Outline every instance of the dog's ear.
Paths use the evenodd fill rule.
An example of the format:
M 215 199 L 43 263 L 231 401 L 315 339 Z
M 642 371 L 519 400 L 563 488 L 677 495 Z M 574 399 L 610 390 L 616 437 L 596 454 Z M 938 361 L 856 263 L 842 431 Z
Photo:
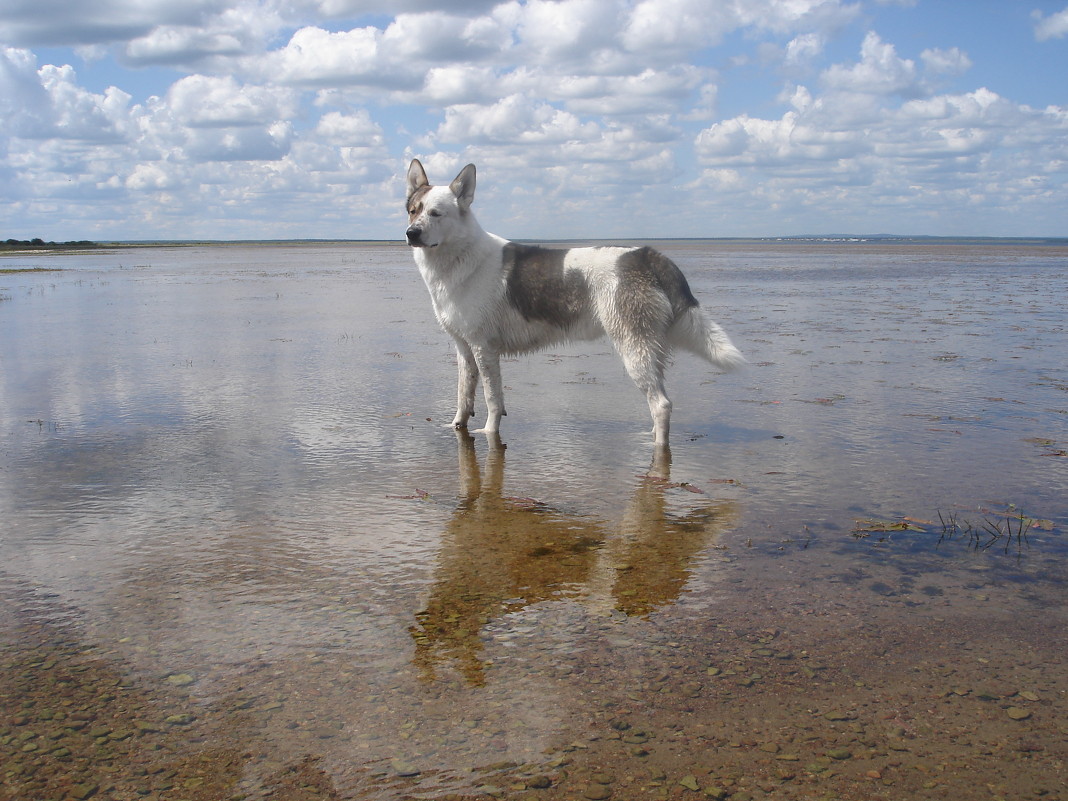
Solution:
M 464 211 L 468 210 L 473 202 L 476 183 L 476 169 L 474 164 L 468 164 L 463 168 L 459 174 L 450 185 L 450 189 L 456 197 L 460 208 Z
M 422 165 L 418 159 L 413 159 L 408 169 L 407 176 L 407 200 L 410 201 L 413 195 L 421 188 L 430 185 L 425 171 Z

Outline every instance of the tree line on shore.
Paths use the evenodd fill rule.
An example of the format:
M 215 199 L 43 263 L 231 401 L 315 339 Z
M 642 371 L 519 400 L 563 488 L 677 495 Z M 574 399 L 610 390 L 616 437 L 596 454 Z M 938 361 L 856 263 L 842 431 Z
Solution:
M 30 240 L 20 240 L 9 238 L 0 243 L 0 248 L 11 249 L 51 249 L 60 248 L 81 249 L 98 247 L 97 243 L 85 240 L 77 241 L 56 242 L 52 241 L 46 242 L 39 238 L 35 238 Z

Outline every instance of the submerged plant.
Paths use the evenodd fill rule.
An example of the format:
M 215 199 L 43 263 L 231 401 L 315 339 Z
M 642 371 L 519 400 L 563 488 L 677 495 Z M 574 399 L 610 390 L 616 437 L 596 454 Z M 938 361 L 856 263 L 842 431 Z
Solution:
M 1003 551 L 1007 554 L 1014 542 L 1018 553 L 1024 546 L 1030 544 L 1027 535 L 1036 522 L 1022 514 L 1007 512 L 1003 518 L 986 515 L 981 523 L 977 526 L 966 520 L 959 520 L 953 512 L 944 517 L 940 511 L 938 515 L 942 529 L 939 544 L 945 540 L 952 540 L 962 536 L 967 537 L 970 544 L 975 550 L 986 550 L 998 543 L 1002 543 Z

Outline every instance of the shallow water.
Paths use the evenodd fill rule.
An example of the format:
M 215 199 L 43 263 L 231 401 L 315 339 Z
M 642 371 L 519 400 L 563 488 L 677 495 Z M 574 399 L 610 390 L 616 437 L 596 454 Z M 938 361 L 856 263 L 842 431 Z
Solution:
M 589 343 L 507 361 L 504 444 L 451 432 L 455 361 L 405 247 L 395 244 L 156 248 L 0 258 L 0 270 L 39 266 L 63 271 L 0 274 L 0 799 L 591 798 L 967 798 L 978 785 L 993 798 L 1066 798 L 1065 614 L 1068 507 L 1068 248 L 1017 245 L 665 242 L 659 245 L 685 269 L 695 293 L 746 354 L 751 366 L 727 377 L 682 354 L 668 376 L 674 411 L 670 466 L 654 459 L 645 404 L 606 343 Z

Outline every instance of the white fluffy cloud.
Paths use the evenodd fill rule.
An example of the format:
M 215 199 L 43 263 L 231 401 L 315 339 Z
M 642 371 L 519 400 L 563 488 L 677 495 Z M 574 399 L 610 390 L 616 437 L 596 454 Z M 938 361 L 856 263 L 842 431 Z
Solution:
M 274 87 L 239 85 L 232 76 L 218 77 L 192 75 L 181 79 L 171 86 L 167 96 L 168 105 L 176 120 L 186 126 L 196 128 L 239 127 L 271 123 L 294 116 L 296 110 L 294 93 L 290 90 Z
M 985 226 L 986 218 L 1055 233 L 1064 222 L 1068 149 L 1063 94 L 1050 85 L 1048 101 L 1035 105 L 967 80 L 977 64 L 1018 64 L 1003 53 L 977 52 L 951 30 L 921 52 L 881 34 L 876 23 L 884 3 L 841 0 L 431 0 L 173 0 L 11 0 L 0 7 L 0 203 L 23 235 L 39 235 L 62 219 L 58 237 L 280 235 L 280 224 L 295 236 L 387 236 L 393 233 L 405 159 L 422 156 L 435 180 L 448 179 L 467 160 L 479 162 L 486 224 L 516 236 L 561 235 L 571 225 L 594 234 L 730 235 L 849 228 L 957 233 L 940 226 Z M 1067 9 L 1058 13 L 1018 12 L 1020 26 L 1044 59 L 1068 32 Z M 42 56 L 38 46 L 77 48 L 64 60 Z M 921 15 L 924 8 L 903 3 L 893 12 Z M 553 198 L 544 211 L 531 213 L 537 199 Z
M 1044 16 L 1041 11 L 1035 11 L 1033 15 L 1035 22 L 1035 38 L 1040 42 L 1068 36 L 1068 7 L 1048 16 Z
M 1064 193 L 1068 144 L 1068 110 L 1053 106 L 1037 110 L 982 88 L 959 94 L 935 94 L 932 76 L 965 71 L 972 60 L 958 49 L 923 51 L 923 70 L 913 60 L 901 58 L 893 47 L 869 32 L 856 62 L 831 65 L 819 76 L 819 91 L 798 85 L 789 97 L 793 108 L 776 119 L 755 118 L 745 114 L 713 124 L 695 136 L 695 149 L 706 179 L 735 196 L 748 192 L 746 205 L 765 204 L 799 216 L 806 205 L 815 204 L 845 220 L 857 218 L 857 207 L 896 208 L 895 217 L 920 226 L 931 220 L 953 220 L 956 226 L 969 214 L 983 217 L 983 208 L 992 202 L 1001 212 L 1046 209 L 1053 196 Z
M 109 87 L 103 94 L 89 92 L 78 84 L 75 72 L 70 66 L 43 65 L 39 69 L 32 52 L 6 47 L 0 54 L 0 123 L 12 135 L 28 139 L 62 139 L 92 142 L 120 142 L 130 134 L 129 111 L 130 95 L 115 87 Z

